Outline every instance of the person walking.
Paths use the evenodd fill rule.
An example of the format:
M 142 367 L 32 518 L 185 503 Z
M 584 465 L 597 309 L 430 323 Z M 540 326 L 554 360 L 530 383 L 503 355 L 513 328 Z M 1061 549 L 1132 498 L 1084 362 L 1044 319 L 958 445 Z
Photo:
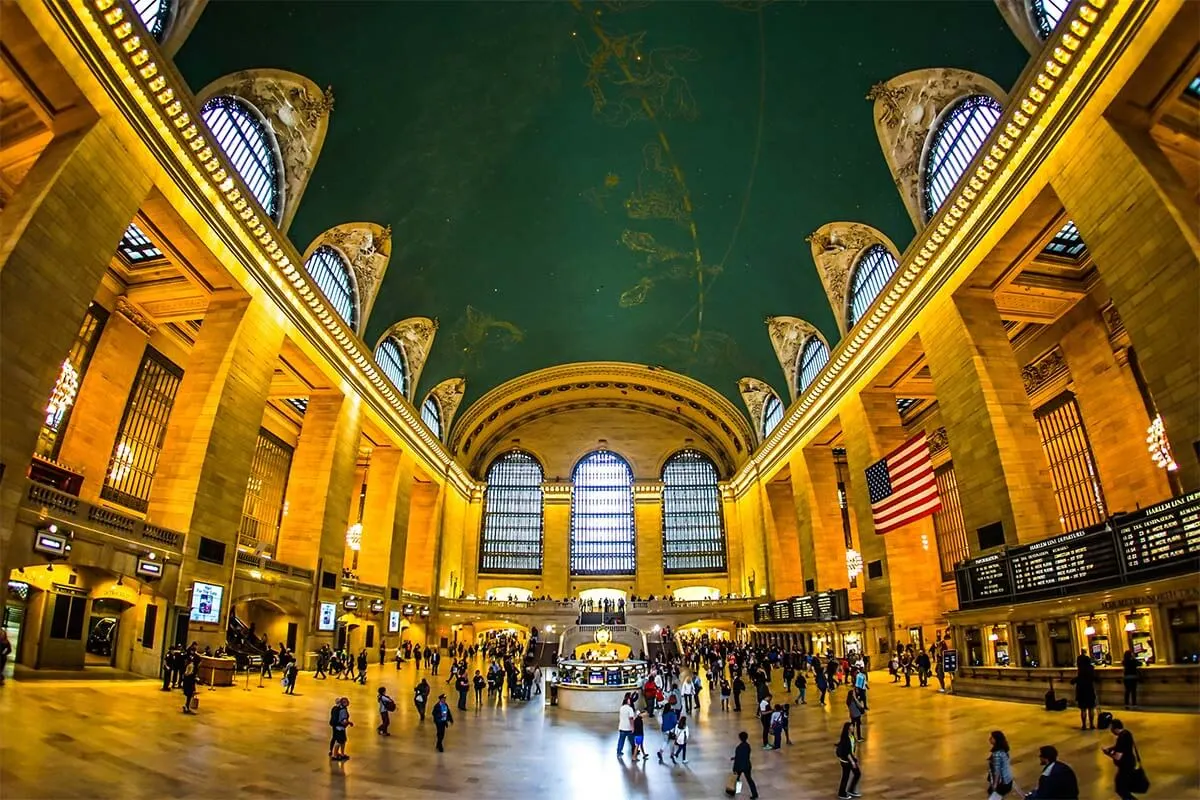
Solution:
M 855 690 L 851 689 L 846 692 L 846 704 L 849 716 L 849 720 L 854 730 L 856 740 L 862 742 L 863 738 L 861 731 L 862 727 L 861 723 L 864 711 L 858 696 Z
M 5 673 L 7 662 L 12 651 L 12 645 L 5 629 L 0 626 L 0 685 L 5 684 Z M 164 676 L 164 688 L 169 690 L 167 680 Z
M 1149 782 L 1146 777 L 1132 733 L 1125 728 L 1122 720 L 1115 718 L 1110 722 L 1110 730 L 1116 738 L 1114 745 L 1103 749 L 1104 754 L 1110 757 L 1116 766 L 1114 785 L 1117 796 L 1122 800 L 1136 800 L 1134 793 L 1145 793 L 1149 788 Z
M 730 705 L 731 687 L 728 681 L 723 676 L 720 681 L 720 686 L 721 706 L 723 711 L 728 712 L 730 709 Z
M 838 800 L 848 800 L 862 796 L 857 790 L 857 785 L 861 777 L 861 768 L 856 754 L 857 742 L 851 730 L 852 724 L 846 721 L 843 725 L 839 739 L 835 749 L 835 754 L 841 766 L 841 776 L 837 796 Z
M 350 759 L 345 752 L 347 740 L 347 728 L 353 726 L 348 709 L 349 705 L 349 699 L 343 696 L 338 698 L 331 710 L 330 715 L 331 738 L 329 752 L 330 758 L 335 761 L 345 761 Z
M 1139 671 L 1141 664 L 1131 650 L 1126 650 L 1122 660 L 1124 699 L 1124 707 L 1128 709 L 1137 707 L 1137 688 L 1140 678 Z
M 414 688 L 414 705 L 418 712 L 421 723 L 425 720 L 426 708 L 431 691 L 431 688 L 426 679 L 422 678 L 421 682 Z
M 1095 683 L 1095 669 L 1091 659 L 1087 654 L 1085 650 L 1081 650 L 1076 662 L 1077 670 L 1076 677 L 1070 681 L 1075 686 L 1076 702 L 1080 712 L 1081 730 L 1088 729 L 1094 729 L 1095 710 L 1097 702 Z
M 356 662 L 358 673 L 357 680 L 361 685 L 365 685 L 366 681 L 367 668 L 368 664 L 368 656 L 366 648 L 362 648 L 357 657 Z
M 660 746 L 657 752 L 657 756 L 659 763 L 664 763 L 663 754 L 664 748 L 669 748 L 680 715 L 675 705 L 669 702 L 662 708 L 661 723 L 661 730 L 664 744 Z
M 814 679 L 816 687 L 819 693 L 819 704 L 823 706 L 825 702 L 826 695 L 829 688 L 826 673 L 820 669 L 814 670 Z
M 773 710 L 771 702 L 771 695 L 768 693 L 759 701 L 757 713 L 760 721 L 762 736 L 762 749 L 767 750 L 772 749 L 769 740 L 771 729 L 771 719 L 773 714 Z
M 284 694 L 291 695 L 295 694 L 295 688 L 298 675 L 298 670 L 296 660 L 289 660 L 283 671 L 284 683 Z
M 473 685 L 476 708 L 480 708 L 482 704 L 482 691 L 486 683 L 486 682 L 482 675 L 480 670 L 476 670 L 473 679 Z
M 396 711 L 396 705 L 393 699 L 388 695 L 385 687 L 379 687 L 377 694 L 377 698 L 380 716 L 380 724 L 377 728 L 377 733 L 386 736 L 390 736 L 389 728 L 390 724 L 390 713 Z
M 1025 794 L 1026 800 L 1079 800 L 1079 789 L 1076 775 L 1070 767 L 1058 760 L 1058 751 L 1054 746 L 1046 745 L 1039 748 L 1039 761 L 1043 768 L 1038 780 L 1037 788 L 1032 792 Z
M 646 715 L 644 711 L 636 712 L 632 722 L 633 728 L 633 758 L 636 763 L 640 755 L 643 760 L 647 760 L 649 756 L 645 746 L 645 727 L 644 722 Z
M 988 762 L 988 774 L 989 800 L 997 800 L 1011 794 L 1013 787 L 1013 776 L 1011 764 L 1010 748 L 1004 733 L 998 730 L 991 732 L 989 739 L 990 747 Z
M 314 679 L 327 679 L 326 670 L 329 664 L 330 657 L 328 645 L 323 645 L 321 649 L 317 654 L 317 660 L 316 669 L 314 675 Z
M 678 756 L 684 764 L 688 763 L 687 756 L 687 744 L 690 737 L 690 730 L 687 725 L 687 719 L 686 715 L 681 715 L 675 727 L 673 739 L 673 744 L 670 755 L 672 763 L 676 763 Z
M 184 695 L 183 713 L 188 714 L 192 714 L 193 712 L 191 707 L 192 701 L 196 693 L 197 678 L 196 669 L 196 662 L 189 658 L 184 669 L 180 684 Z
M 807 681 L 806 671 L 801 669 L 795 677 L 795 684 L 798 690 L 798 695 L 797 702 L 802 705 L 806 705 Z
M 750 796 L 751 800 L 759 797 L 756 785 L 752 777 L 751 748 L 748 742 L 749 733 L 742 731 L 738 733 L 739 741 L 732 759 L 732 771 L 735 777 L 735 781 L 745 780 L 751 792 Z
M 634 741 L 634 720 L 638 715 L 633 705 L 633 701 L 628 695 L 619 710 L 617 756 L 622 757 L 626 740 Z M 637 752 L 635 743 L 634 756 Z
M 440 752 L 444 752 L 444 739 L 446 730 L 448 726 L 453 724 L 454 720 L 449 706 L 446 702 L 446 694 L 440 694 L 437 703 L 432 710 L 433 719 L 436 729 L 436 749 Z

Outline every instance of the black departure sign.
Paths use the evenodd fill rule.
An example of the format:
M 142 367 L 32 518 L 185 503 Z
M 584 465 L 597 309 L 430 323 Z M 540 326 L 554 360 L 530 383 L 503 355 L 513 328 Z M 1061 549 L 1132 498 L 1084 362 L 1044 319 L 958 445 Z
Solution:
M 1125 569 L 1130 572 L 1155 569 L 1159 567 L 1200 557 L 1200 491 L 1158 504 L 1122 517 L 1117 521 L 1120 543 Z
M 1120 566 L 1113 535 L 1109 528 L 1101 528 L 1074 532 L 1009 550 L 1009 555 L 1014 593 L 1020 596 L 1059 594 L 1062 588 L 1078 589 L 1087 584 L 1117 581 L 1120 577 Z
M 838 621 L 851 619 L 848 590 L 839 589 L 833 591 L 793 597 L 770 603 L 757 604 L 754 608 L 755 622 L 765 623 L 776 622 L 786 622 L 801 623 Z
M 962 568 L 966 583 L 964 587 L 969 593 L 965 598 L 960 595 L 960 605 L 966 600 L 986 600 L 992 598 L 1006 598 L 1012 594 L 1012 584 L 1010 579 L 1008 562 L 1003 554 L 997 553 L 965 562 Z

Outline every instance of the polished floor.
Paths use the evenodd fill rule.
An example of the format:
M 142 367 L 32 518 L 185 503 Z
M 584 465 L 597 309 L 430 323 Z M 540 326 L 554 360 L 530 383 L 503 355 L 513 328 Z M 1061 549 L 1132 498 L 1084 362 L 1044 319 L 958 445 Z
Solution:
M 162 693 L 155 682 L 9 682 L 0 689 L 0 798 L 201 798 L 223 797 L 395 799 L 415 791 L 426 797 L 493 798 L 535 797 L 541 800 L 720 797 L 738 729 L 759 732 L 748 702 L 739 716 L 707 703 L 694 719 L 688 764 L 675 766 L 615 757 L 616 715 L 573 714 L 535 704 L 508 703 L 457 712 L 444 755 L 435 752 L 432 723 L 418 723 L 411 700 L 416 671 L 411 664 L 398 673 L 392 666 L 371 668 L 367 686 L 301 675 L 296 696 L 283 696 L 277 681 L 202 692 L 198 716 L 180 714 L 180 693 Z M 988 731 L 1002 728 L 1012 742 L 1018 786 L 1027 790 L 1036 783 L 1038 745 L 1054 743 L 1079 776 L 1084 798 L 1111 798 L 1112 765 L 1099 751 L 1113 739 L 1107 732 L 1080 732 L 1075 713 L 1049 714 L 1034 706 L 940 695 L 933 689 L 893 687 L 878 673 L 862 750 L 864 796 L 893 800 L 982 798 Z M 834 798 L 838 773 L 832 746 L 844 716 L 841 692 L 828 707 L 810 705 L 793 709 L 791 745 L 778 752 L 753 751 L 754 772 L 762 798 Z M 1185 714 L 1121 712 L 1135 734 L 1157 798 L 1200 798 L 1198 755 L 1200 716 Z M 339 692 L 351 697 L 350 761 L 339 765 L 327 760 L 328 708 Z M 376 735 L 375 690 L 382 682 L 401 702 L 388 739 Z

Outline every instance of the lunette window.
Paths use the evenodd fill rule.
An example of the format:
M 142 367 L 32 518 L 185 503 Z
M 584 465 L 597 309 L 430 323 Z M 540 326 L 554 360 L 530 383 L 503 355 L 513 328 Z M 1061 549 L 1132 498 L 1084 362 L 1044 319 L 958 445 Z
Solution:
M 321 245 L 316 248 L 305 263 L 305 269 L 313 279 L 339 315 L 352 327 L 357 327 L 357 306 L 354 287 L 350 272 L 350 268 L 341 254 L 331 246 Z
M 726 568 L 725 539 L 717 470 L 711 459 L 696 450 L 687 449 L 673 455 L 663 467 L 663 564 L 665 573 L 723 572 Z
M 848 304 L 848 327 L 853 327 L 868 311 L 881 291 L 887 286 L 898 267 L 898 262 L 887 247 L 881 244 L 874 244 L 865 251 L 854 266 L 851 277 Z
M 202 117 L 225 154 L 261 207 L 276 223 L 280 223 L 282 212 L 282 200 L 280 187 L 281 167 L 278 162 L 273 144 L 273 137 L 259 117 L 246 102 L 233 96 L 222 95 L 208 99 L 201 108 Z
M 533 456 L 521 451 L 512 451 L 496 458 L 487 471 L 483 523 L 480 538 L 480 555 L 479 572 L 484 573 L 540 573 L 542 569 L 543 547 L 543 490 L 544 473 L 541 466 Z
M 1030 10 L 1039 38 L 1043 41 L 1047 40 L 1061 20 L 1069 4 L 1069 0 L 1030 0 Z
M 162 42 L 168 26 L 172 10 L 172 3 L 168 0 L 134 0 L 134 9 L 138 16 L 146 27 L 149 33 L 160 43 Z
M 573 491 L 571 509 L 570 572 L 576 575 L 593 575 L 636 574 L 636 547 L 633 502 L 633 474 L 628 462 L 613 452 L 604 450 L 591 452 L 577 464 L 572 475 Z
M 407 364 L 402 346 L 394 337 L 389 336 L 378 345 L 375 351 L 375 358 L 376 362 L 401 395 L 407 396 L 408 376 Z
M 773 391 L 767 398 L 764 404 L 762 412 L 762 438 L 765 440 L 778 424 L 779 425 L 783 418 L 784 408 L 781 400 Z
M 937 128 L 930 145 L 924 171 L 923 190 L 923 202 L 926 219 L 931 219 L 949 196 L 1001 117 L 1002 109 L 999 102 L 987 95 L 970 95 L 959 100 L 952 106 Z
M 423 403 L 421 409 L 421 417 L 423 421 L 437 439 L 441 439 L 442 434 L 441 411 L 438 401 L 430 394 Z
M 810 335 L 802 347 L 799 358 L 799 389 L 801 393 L 808 388 L 823 371 L 829 360 L 829 348 L 818 336 Z

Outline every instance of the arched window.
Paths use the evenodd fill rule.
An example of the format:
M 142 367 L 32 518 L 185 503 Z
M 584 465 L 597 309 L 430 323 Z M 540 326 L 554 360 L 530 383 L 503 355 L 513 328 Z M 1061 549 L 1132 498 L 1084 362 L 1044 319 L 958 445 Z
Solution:
M 421 418 L 436 438 L 441 439 L 442 431 L 440 405 L 434 396 L 430 395 L 426 397 L 421 409 Z
M 762 438 L 765 440 L 770 433 L 783 420 L 784 407 L 779 397 L 772 392 L 767 398 L 762 409 Z
M 1069 0 L 1030 0 L 1030 10 L 1039 38 L 1044 41 L 1051 35 L 1063 16 L 1069 4 Z
M 391 381 L 394 387 L 403 395 L 407 396 L 408 382 L 408 373 L 406 360 L 402 346 L 394 337 L 388 336 L 377 347 L 375 351 L 375 360 L 384 373 Z
M 610 451 L 594 451 L 583 458 L 576 466 L 572 475 L 573 489 L 571 509 L 570 572 L 576 575 L 593 575 L 636 574 L 636 553 L 633 508 L 633 476 L 631 467 L 622 457 Z
M 201 108 L 202 117 L 233 166 L 264 211 L 277 223 L 281 220 L 283 202 L 280 188 L 281 168 L 273 144 L 273 136 L 254 109 L 244 101 L 228 95 L 212 97 Z
M 923 195 L 926 218 L 932 218 L 953 190 L 974 157 L 987 139 L 1003 112 L 1000 103 L 988 95 L 971 95 L 955 102 L 936 129 L 928 151 L 924 172 Z
M 663 467 L 663 564 L 665 573 L 723 572 L 726 568 L 724 533 L 717 470 L 711 459 L 698 451 L 687 449 L 673 455 Z
M 859 259 L 852 271 L 848 301 L 847 325 L 852 328 L 870 308 L 878 295 L 889 282 L 898 267 L 898 262 L 887 247 L 881 244 L 875 244 L 868 248 Z
M 543 536 L 543 470 L 537 460 L 525 452 L 513 451 L 495 458 L 487 472 L 484 499 L 484 514 L 480 540 L 479 573 L 540 573 L 542 568 Z
M 826 344 L 817 335 L 810 335 L 802 347 L 799 358 L 798 380 L 799 384 L 798 389 L 802 392 L 807 389 L 820 374 L 828 363 L 830 353 Z
M 170 19 L 172 4 L 170 0 L 134 0 L 134 7 L 135 11 L 151 35 L 160 43 L 162 42 Z
M 315 249 L 306 262 L 305 268 L 337 312 L 351 327 L 357 327 L 357 306 L 349 266 L 341 254 L 331 246 L 321 245 Z

